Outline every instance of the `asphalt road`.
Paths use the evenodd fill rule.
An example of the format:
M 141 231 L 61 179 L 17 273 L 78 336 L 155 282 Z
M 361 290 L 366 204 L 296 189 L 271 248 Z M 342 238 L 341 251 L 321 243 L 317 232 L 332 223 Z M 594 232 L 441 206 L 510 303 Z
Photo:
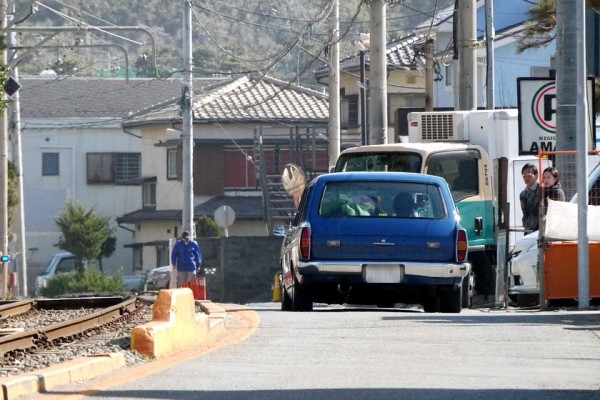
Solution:
M 191 352 L 178 361 L 153 361 L 142 370 L 131 368 L 115 377 L 53 393 L 54 398 L 118 399 L 287 400 L 408 399 L 412 400 L 477 399 L 545 399 L 600 399 L 600 311 L 491 311 L 487 309 L 466 310 L 459 314 L 425 314 L 415 310 L 346 309 L 339 307 L 316 307 L 312 313 L 286 313 L 279 311 L 277 303 L 252 305 L 261 321 L 237 318 L 228 329 L 228 338 L 200 353 Z

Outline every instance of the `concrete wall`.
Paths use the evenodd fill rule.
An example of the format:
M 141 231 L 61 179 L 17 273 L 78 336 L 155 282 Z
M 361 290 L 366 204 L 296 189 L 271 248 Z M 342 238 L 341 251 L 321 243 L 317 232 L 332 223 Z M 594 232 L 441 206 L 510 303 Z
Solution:
M 279 256 L 282 238 L 278 237 L 256 237 L 198 238 L 197 241 L 200 247 L 203 259 L 203 267 L 216 267 L 216 274 L 206 276 L 207 299 L 218 302 L 245 304 L 253 302 L 260 302 L 271 301 L 273 292 L 274 276 L 280 271 Z

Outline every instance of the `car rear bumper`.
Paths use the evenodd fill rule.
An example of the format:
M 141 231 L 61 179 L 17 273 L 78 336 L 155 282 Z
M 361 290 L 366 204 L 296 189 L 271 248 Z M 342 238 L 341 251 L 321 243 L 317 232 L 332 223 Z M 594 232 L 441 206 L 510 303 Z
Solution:
M 296 266 L 299 274 L 304 277 L 310 277 L 310 280 L 317 280 L 321 277 L 334 276 L 337 278 L 344 277 L 362 277 L 362 280 L 368 283 L 367 275 L 367 271 L 371 266 L 380 269 L 385 269 L 387 265 L 391 268 L 399 269 L 401 278 L 398 283 L 410 281 L 414 282 L 416 278 L 421 278 L 425 281 L 430 282 L 440 279 L 444 280 L 460 278 L 467 276 L 471 269 L 470 263 L 429 263 L 407 262 L 358 262 L 298 262 Z

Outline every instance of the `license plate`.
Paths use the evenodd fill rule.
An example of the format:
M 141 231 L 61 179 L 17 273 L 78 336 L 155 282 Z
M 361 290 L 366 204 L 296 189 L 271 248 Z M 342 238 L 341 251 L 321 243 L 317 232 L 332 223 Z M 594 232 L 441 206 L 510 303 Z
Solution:
M 363 276 L 364 280 L 368 283 L 398 283 L 402 282 L 404 275 L 404 267 L 397 264 L 392 265 L 365 265 L 363 268 Z

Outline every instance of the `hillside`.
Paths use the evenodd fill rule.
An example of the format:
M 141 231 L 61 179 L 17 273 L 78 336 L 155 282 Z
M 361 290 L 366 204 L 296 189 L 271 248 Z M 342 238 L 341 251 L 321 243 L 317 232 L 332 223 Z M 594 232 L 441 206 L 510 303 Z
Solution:
M 124 76 L 125 57 L 120 45 L 127 50 L 131 76 L 153 76 L 151 65 L 152 43 L 148 34 L 140 30 L 105 32 L 85 29 L 89 26 L 148 27 L 155 36 L 158 50 L 157 65 L 160 76 L 177 75 L 181 65 L 183 1 L 153 0 L 45 0 L 38 3 L 36 11 L 17 26 L 21 27 L 72 26 L 72 31 L 59 33 L 50 38 L 47 33 L 23 32 L 16 37 L 20 46 L 33 46 L 45 39 L 44 45 L 24 55 L 20 65 L 21 73 L 36 74 L 50 68 L 59 74 L 85 76 Z M 255 72 L 265 73 L 282 79 L 298 81 L 309 85 L 313 82 L 312 71 L 323 65 L 328 34 L 327 17 L 331 4 L 328 0 L 247 0 L 209 1 L 193 0 L 193 43 L 195 74 L 201 76 Z M 388 40 L 410 33 L 416 25 L 430 18 L 434 11 L 453 4 L 453 0 L 405 0 L 402 5 L 387 5 Z M 355 54 L 360 33 L 368 32 L 368 7 L 360 0 L 343 0 L 340 5 L 341 57 Z M 16 0 L 16 21 L 26 18 L 30 0 Z

